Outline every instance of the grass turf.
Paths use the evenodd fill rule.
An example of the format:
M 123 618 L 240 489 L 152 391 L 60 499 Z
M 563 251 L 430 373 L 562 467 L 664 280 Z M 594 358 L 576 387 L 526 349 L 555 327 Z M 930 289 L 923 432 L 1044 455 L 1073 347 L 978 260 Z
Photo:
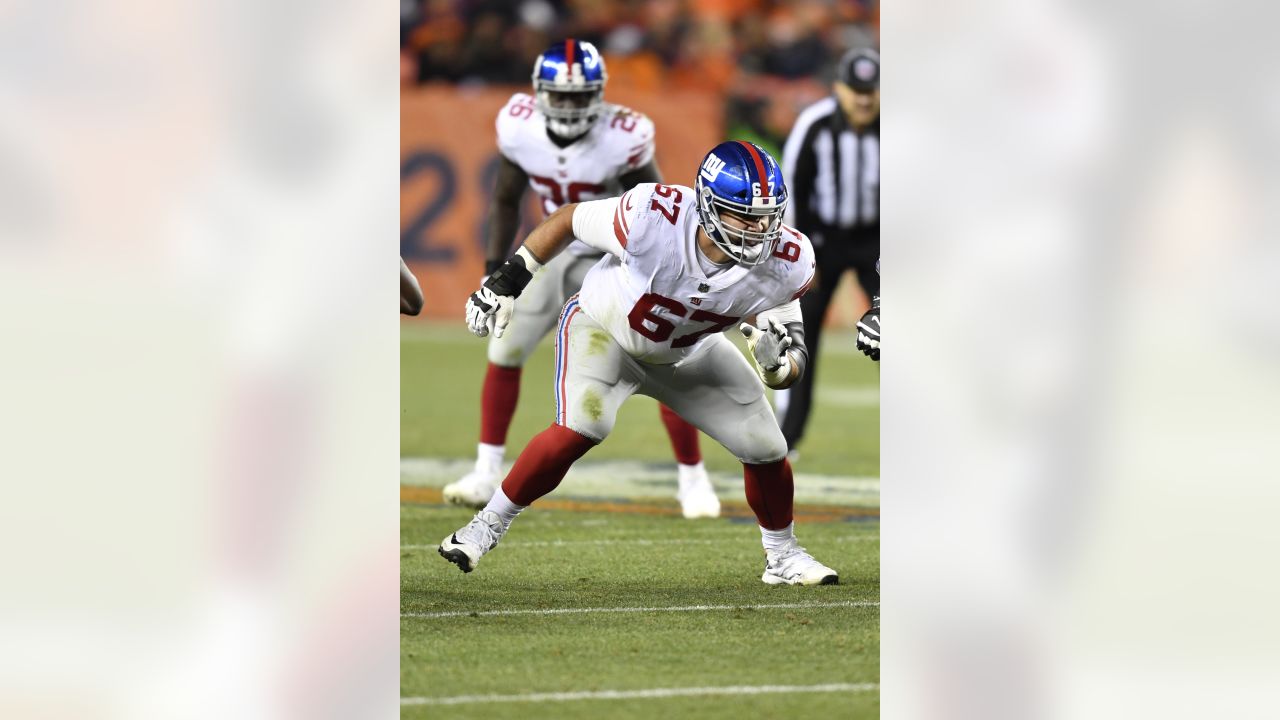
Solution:
M 439 539 L 464 524 L 472 514 L 465 509 L 407 504 L 402 506 L 402 541 L 407 547 L 402 551 L 401 694 L 405 697 L 758 685 L 811 685 L 833 683 L 878 683 L 878 606 L 748 609 L 753 605 L 804 603 L 878 602 L 878 521 L 813 523 L 797 528 L 800 539 L 814 555 L 841 572 L 841 586 L 768 587 L 759 580 L 764 563 L 757 530 L 752 522 L 697 521 L 634 514 L 532 510 L 523 514 L 503 543 L 467 575 L 436 554 Z M 878 715 L 877 691 L 524 703 L 515 702 L 402 707 L 402 717 L 460 718 L 473 717 L 571 718 L 628 717 L 784 717 L 803 706 L 805 715 L 856 718 Z M 412 613 L 562 608 L 679 607 L 724 604 L 736 610 L 431 617 L 412 617 Z
M 753 521 L 688 521 L 672 516 L 535 508 L 523 514 L 501 546 L 472 574 L 464 574 L 436 554 L 438 540 L 470 519 L 469 510 L 406 501 L 401 512 L 402 552 L 401 695 L 406 698 L 603 690 L 879 682 L 878 606 L 745 610 L 750 604 L 878 602 L 878 520 L 798 524 L 798 538 L 817 558 L 840 571 L 842 585 L 808 588 L 767 586 L 759 581 L 764 559 Z M 402 456 L 468 459 L 474 455 L 486 344 L 459 327 L 407 323 L 402 334 Z M 818 693 L 402 706 L 405 718 L 722 718 L 815 716 L 877 718 L 878 689 Z M 878 477 L 878 367 L 855 352 L 850 333 L 824 337 L 815 408 L 797 468 L 805 473 Z M 653 401 L 638 395 L 622 407 L 615 431 L 589 458 L 671 462 L 670 449 Z M 526 365 L 520 405 L 508 439 L 508 460 L 551 420 L 552 344 L 545 341 Z M 411 613 L 561 608 L 674 607 L 729 604 L 738 610 L 419 618 Z M 734 472 L 741 466 L 720 447 L 703 435 L 702 448 L 710 469 Z

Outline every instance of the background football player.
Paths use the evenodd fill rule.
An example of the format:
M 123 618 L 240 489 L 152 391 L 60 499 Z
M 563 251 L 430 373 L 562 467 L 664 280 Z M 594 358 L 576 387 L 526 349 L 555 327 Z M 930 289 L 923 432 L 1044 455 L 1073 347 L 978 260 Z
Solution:
M 759 146 L 739 141 L 719 144 L 705 157 L 694 188 L 645 183 L 617 198 L 568 204 L 550 215 L 527 239 L 515 256 L 493 272 L 467 304 L 467 324 L 476 335 L 504 332 L 533 277 L 576 238 L 608 254 L 590 270 L 580 292 L 564 306 L 557 333 L 556 422 L 532 439 L 489 502 L 471 522 L 442 541 L 439 553 L 468 573 L 497 544 L 521 510 L 556 487 L 572 464 L 611 433 L 619 406 L 635 392 L 667 404 L 719 442 L 743 464 L 746 499 L 757 518 L 767 559 L 762 580 L 769 584 L 836 584 L 839 576 L 799 547 L 792 528 L 793 480 L 786 443 L 764 393 L 764 385 L 785 389 L 803 375 L 808 361 L 799 301 L 815 277 L 814 253 L 807 238 L 781 223 L 788 196 L 778 164 Z M 746 335 L 755 370 L 722 332 L 736 325 Z M 761 327 L 738 323 L 753 315 Z
M 536 60 L 533 77 L 534 96 L 517 92 L 499 112 L 495 123 L 500 154 L 494 196 L 487 224 L 486 277 L 506 260 L 520 223 L 520 206 L 527 186 L 539 195 L 545 215 L 566 204 L 614 196 L 640 183 L 662 182 L 654 157 L 654 124 L 644 115 L 602 100 L 607 75 L 603 60 L 593 44 L 569 38 L 551 46 Z M 483 384 L 480 439 L 474 470 L 442 491 L 447 502 L 480 508 L 484 506 L 501 480 L 506 438 L 517 405 L 523 365 L 538 344 L 554 328 L 559 311 L 603 253 L 575 240 L 563 254 L 548 263 L 526 290 L 519 318 L 491 338 L 488 350 L 489 363 Z M 663 404 L 660 411 L 677 459 L 678 496 L 685 518 L 718 517 L 721 508 L 702 462 L 697 430 Z

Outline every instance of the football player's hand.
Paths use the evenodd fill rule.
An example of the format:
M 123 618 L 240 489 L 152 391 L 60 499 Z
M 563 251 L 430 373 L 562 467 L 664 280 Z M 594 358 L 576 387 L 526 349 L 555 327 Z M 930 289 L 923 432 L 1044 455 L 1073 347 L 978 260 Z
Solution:
M 864 314 L 857 324 L 857 348 L 873 360 L 878 362 L 880 355 L 880 310 L 878 301 Z
M 482 287 L 469 297 L 466 307 L 466 321 L 471 332 L 479 337 L 485 337 L 492 331 L 496 337 L 501 337 L 510 321 L 514 310 L 515 298 L 508 296 L 500 296 L 487 287 Z
M 784 364 L 785 360 L 784 356 L 792 341 L 785 328 L 776 320 L 770 319 L 765 327 L 758 328 L 748 323 L 741 324 L 739 329 L 746 339 L 748 346 L 757 365 L 764 370 L 771 372 L 776 370 Z

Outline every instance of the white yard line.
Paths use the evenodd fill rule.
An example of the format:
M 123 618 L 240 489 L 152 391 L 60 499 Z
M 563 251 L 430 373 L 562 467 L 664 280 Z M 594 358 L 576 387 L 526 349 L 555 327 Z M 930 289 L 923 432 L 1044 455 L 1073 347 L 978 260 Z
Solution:
M 880 390 L 878 386 L 849 386 L 824 388 L 819 393 L 820 401 L 842 407 L 880 407 Z
M 521 694 L 515 695 L 471 695 L 436 697 L 401 697 L 401 705 L 452 705 L 482 703 L 521 702 L 556 702 L 582 700 L 621 700 L 720 695 L 748 695 L 790 693 L 870 692 L 878 690 L 878 683 L 830 683 L 815 685 L 757 685 L 706 687 L 660 688 L 633 690 L 609 690 Z
M 678 612 L 692 612 L 773 609 L 819 609 L 843 607 L 879 607 L 879 601 L 841 601 L 821 603 L 790 603 L 743 605 L 700 605 L 668 607 L 611 607 L 528 609 L 478 611 L 452 611 L 417 613 L 402 613 L 401 618 L 423 618 L 428 619 L 473 616 L 552 615 L 596 613 Z
M 673 463 L 618 460 L 581 461 L 571 469 L 557 491 L 561 497 L 604 499 L 642 499 L 675 502 L 675 469 Z M 795 500 L 799 505 L 816 504 L 858 507 L 878 507 L 880 498 L 880 481 L 878 477 L 822 475 L 797 472 L 794 476 Z M 402 484 L 443 488 L 474 469 L 474 460 L 465 458 L 438 458 L 402 457 L 400 467 Z M 730 472 L 709 472 L 710 479 L 723 498 L 741 498 L 743 479 L 740 471 Z M 841 400 L 857 403 L 863 401 L 857 392 Z
M 657 545 L 705 545 L 723 543 L 733 543 L 735 539 L 685 539 L 681 538 L 663 539 L 637 539 L 562 540 L 514 542 L 501 545 L 506 549 L 515 549 L 531 547 L 599 546 L 626 545 L 650 546 Z M 872 542 L 879 541 L 879 535 L 861 535 L 859 536 L 846 536 L 833 538 L 833 542 Z M 399 547 L 403 550 L 436 550 L 439 544 L 403 544 Z

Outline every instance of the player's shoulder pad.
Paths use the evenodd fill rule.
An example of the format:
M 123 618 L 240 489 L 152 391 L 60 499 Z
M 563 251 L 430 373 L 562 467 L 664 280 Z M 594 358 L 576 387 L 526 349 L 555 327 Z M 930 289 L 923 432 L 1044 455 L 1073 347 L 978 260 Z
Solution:
M 675 212 L 696 212 L 695 189 L 682 185 L 669 183 L 639 183 L 622 195 L 623 200 L 620 205 L 630 218 L 642 219 L 651 216 L 663 219 L 666 224 L 674 225 L 669 218 L 676 204 L 685 209 Z M 665 207 L 666 212 L 654 205 Z
M 656 183 L 639 183 L 620 196 L 613 222 L 613 228 L 616 239 L 630 253 L 637 253 L 640 247 L 631 241 L 640 234 L 641 227 L 647 220 L 648 207 L 657 185 Z
M 816 277 L 816 256 L 810 241 L 803 233 L 788 225 L 782 224 L 782 236 L 778 241 L 773 254 L 774 266 L 778 269 L 781 280 L 792 294 L 790 299 L 798 299 L 810 290 Z
M 617 164 L 627 170 L 638 168 L 649 162 L 653 158 L 656 129 L 653 122 L 648 116 L 625 106 L 607 103 L 602 118 L 604 144 L 608 147 Z
M 681 212 L 696 212 L 693 189 L 685 186 L 653 183 L 640 183 L 623 194 L 620 198 L 614 220 L 614 233 L 620 244 L 631 254 L 642 254 L 647 246 L 663 244 L 661 240 L 652 239 L 666 237 L 663 232 L 680 226 L 670 220 Z M 684 210 L 674 210 L 675 205 L 680 205 Z M 645 232 L 651 229 L 655 232 Z
M 537 112 L 534 98 L 529 94 L 521 92 L 513 94 L 504 106 L 498 111 L 495 121 L 495 128 L 499 147 L 505 155 L 510 156 L 515 147 L 519 146 L 519 138 L 521 133 L 527 126 Z

